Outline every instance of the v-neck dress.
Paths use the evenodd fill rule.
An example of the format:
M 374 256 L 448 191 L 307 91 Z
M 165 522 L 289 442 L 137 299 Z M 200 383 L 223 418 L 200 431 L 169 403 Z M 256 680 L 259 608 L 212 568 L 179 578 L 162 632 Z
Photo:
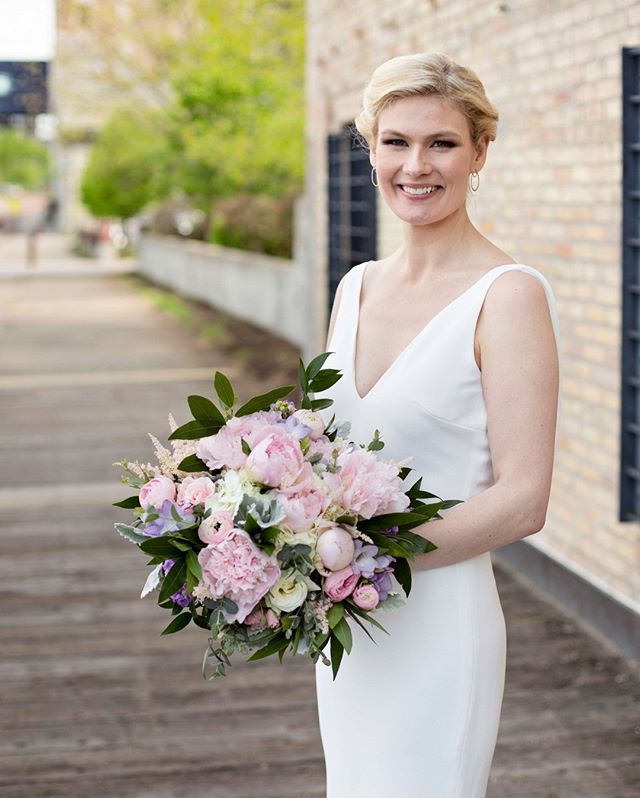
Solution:
M 316 675 L 319 721 L 326 766 L 327 798 L 485 798 L 498 729 L 504 688 L 506 642 L 505 623 L 488 552 L 451 565 L 414 572 L 412 590 L 404 606 L 378 614 L 389 635 L 369 626 L 375 644 L 354 624 L 352 654 L 344 656 L 335 682 L 329 667 L 318 661 Z M 474 338 L 476 322 L 489 287 L 502 273 L 517 269 L 535 276 L 543 283 L 559 351 L 559 329 L 555 298 L 547 279 L 536 269 L 519 263 L 492 268 L 442 310 L 414 338 L 363 398 L 355 387 L 354 363 L 362 278 L 367 263 L 358 264 L 347 275 L 325 366 L 342 370 L 343 376 L 327 394 L 335 403 L 327 412 L 351 423 L 351 439 L 367 443 L 377 427 L 385 444 L 380 456 L 398 461 L 413 456 L 411 482 L 422 475 L 424 488 L 446 499 L 467 499 L 492 485 L 493 477 L 481 376 L 474 358 Z

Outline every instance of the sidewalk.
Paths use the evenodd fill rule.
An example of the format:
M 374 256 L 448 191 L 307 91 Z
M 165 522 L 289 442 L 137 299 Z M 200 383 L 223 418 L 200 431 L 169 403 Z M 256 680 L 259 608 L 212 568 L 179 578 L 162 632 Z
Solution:
M 297 361 L 293 348 L 213 311 L 191 305 L 183 320 L 154 304 L 153 292 L 141 291 L 137 280 L 115 276 L 45 275 L 46 267 L 31 280 L 7 276 L 0 286 L 0 448 L 0 582 L 2 589 L 0 620 L 0 795 L 8 798 L 324 798 L 324 773 L 315 702 L 313 665 L 305 659 L 235 664 L 227 678 L 207 684 L 200 671 L 207 633 L 192 626 L 175 636 L 159 637 L 167 619 L 152 598 L 138 599 L 146 573 L 144 556 L 112 531 L 113 522 L 127 516 L 109 503 L 131 492 L 118 486 L 118 470 L 110 465 L 121 457 L 153 459 L 147 431 L 166 439 L 168 411 L 181 423 L 187 419 L 187 393 L 211 394 L 214 369 L 225 371 L 243 398 L 296 378 Z M 488 798 L 640 798 L 640 679 L 636 670 L 504 570 L 495 567 L 508 626 L 509 654 L 504 708 Z M 372 762 L 353 765 L 375 767 L 375 733 L 372 729 Z

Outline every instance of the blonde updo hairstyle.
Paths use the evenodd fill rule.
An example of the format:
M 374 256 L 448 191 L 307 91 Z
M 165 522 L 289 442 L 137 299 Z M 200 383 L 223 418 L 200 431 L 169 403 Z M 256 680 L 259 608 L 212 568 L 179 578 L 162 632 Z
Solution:
M 385 62 L 375 69 L 363 93 L 363 107 L 354 124 L 361 137 L 361 145 L 370 148 L 377 138 L 379 114 L 398 99 L 419 95 L 440 97 L 454 104 L 467 118 L 472 142 L 476 147 L 484 136 L 488 136 L 491 141 L 495 140 L 499 114 L 487 97 L 482 83 L 474 71 L 458 64 L 442 53 L 419 53 L 395 57 Z

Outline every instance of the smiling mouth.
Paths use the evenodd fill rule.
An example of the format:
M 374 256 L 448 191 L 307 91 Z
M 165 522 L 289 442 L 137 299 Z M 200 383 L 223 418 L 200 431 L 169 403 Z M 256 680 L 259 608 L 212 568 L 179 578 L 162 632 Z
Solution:
M 434 193 L 443 187 L 440 186 L 433 185 L 429 186 L 413 187 L 406 185 L 400 184 L 400 187 L 403 192 L 411 196 L 422 196 L 429 195 Z

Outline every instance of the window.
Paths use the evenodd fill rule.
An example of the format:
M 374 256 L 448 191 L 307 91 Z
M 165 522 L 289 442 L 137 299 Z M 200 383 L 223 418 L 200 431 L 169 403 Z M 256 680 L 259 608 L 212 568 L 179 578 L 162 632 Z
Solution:
M 622 277 L 622 352 L 621 375 L 622 394 L 621 401 L 622 414 L 620 432 L 620 521 L 640 521 L 640 48 L 622 48 L 622 81 L 623 116 L 622 123 L 623 164 Z
M 338 283 L 348 270 L 359 263 L 376 259 L 376 190 L 371 181 L 371 167 L 367 153 L 354 138 L 352 124 L 346 124 L 340 132 L 328 135 L 328 185 L 329 287 L 329 308 L 331 308 Z

